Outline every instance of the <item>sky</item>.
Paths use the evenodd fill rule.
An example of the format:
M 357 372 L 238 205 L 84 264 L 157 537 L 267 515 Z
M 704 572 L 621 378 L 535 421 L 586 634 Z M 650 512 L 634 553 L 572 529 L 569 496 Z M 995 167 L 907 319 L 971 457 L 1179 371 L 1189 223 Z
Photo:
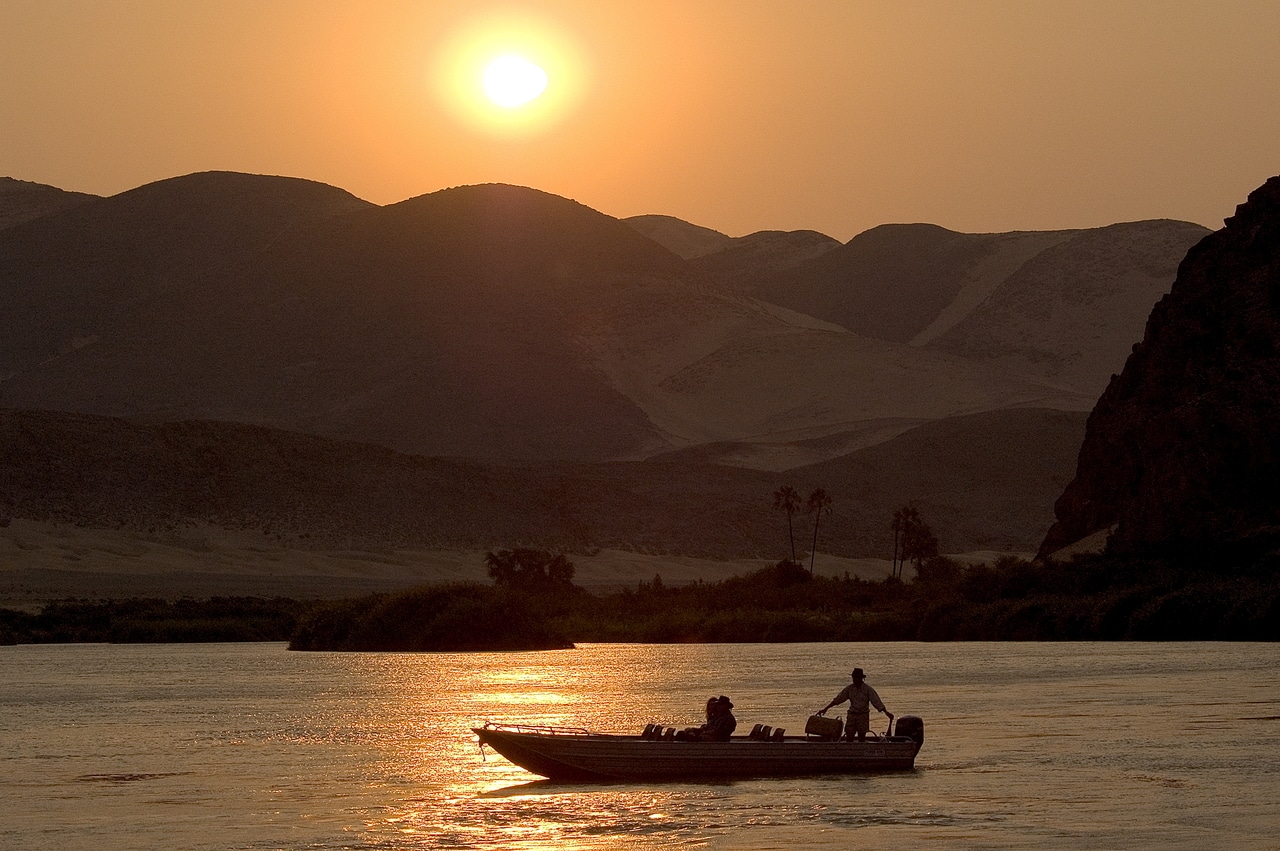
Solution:
M 664 213 L 735 236 L 761 230 L 816 229 L 842 241 L 885 222 L 929 222 L 967 233 L 1075 228 L 1152 218 L 1183 219 L 1216 228 L 1252 190 L 1280 170 L 1280 2 L 1273 0 L 888 0 L 547 0 L 521 3 L 367 0 L 0 0 L 0 174 L 106 196 L 160 179 L 211 169 L 285 175 L 326 182 L 382 205 L 456 185 L 499 182 L 530 186 L 575 200 L 615 217 Z M 488 56 L 513 52 L 546 69 L 547 92 L 524 108 L 502 108 L 487 100 L 479 80 Z

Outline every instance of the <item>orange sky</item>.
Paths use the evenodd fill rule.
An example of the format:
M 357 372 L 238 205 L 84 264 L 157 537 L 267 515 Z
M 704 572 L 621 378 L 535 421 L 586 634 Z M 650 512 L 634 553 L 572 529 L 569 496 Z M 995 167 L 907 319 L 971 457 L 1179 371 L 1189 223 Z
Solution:
M 666 213 L 737 236 L 760 229 L 816 229 L 842 240 L 882 222 L 925 221 L 968 232 L 1095 226 L 1143 218 L 1179 218 L 1217 228 L 1249 191 L 1280 170 L 1280 3 L 1273 0 L 1066 0 L 871 2 L 848 0 L 550 0 L 522 3 L 338 0 L 0 0 L 0 174 L 107 195 L 158 179 L 212 168 L 289 175 L 335 184 L 373 202 L 388 203 L 454 185 L 495 181 L 524 184 L 571 198 L 614 216 Z M 541 51 L 552 80 L 538 116 L 514 127 L 461 101 L 446 85 L 500 35 Z

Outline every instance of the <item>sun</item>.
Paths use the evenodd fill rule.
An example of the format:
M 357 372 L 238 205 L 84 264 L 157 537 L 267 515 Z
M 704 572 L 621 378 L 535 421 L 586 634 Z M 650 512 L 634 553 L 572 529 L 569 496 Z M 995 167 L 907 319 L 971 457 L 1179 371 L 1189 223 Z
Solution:
M 521 138 L 553 130 L 581 106 L 590 84 L 589 58 L 572 32 L 551 19 L 503 9 L 458 21 L 456 27 L 445 29 L 431 48 L 430 77 L 438 102 L 470 128 L 500 137 Z
M 517 54 L 503 54 L 491 60 L 485 68 L 482 79 L 483 89 L 490 100 L 500 108 L 513 109 L 523 106 L 538 98 L 546 91 L 549 80 L 547 72 L 537 64 Z

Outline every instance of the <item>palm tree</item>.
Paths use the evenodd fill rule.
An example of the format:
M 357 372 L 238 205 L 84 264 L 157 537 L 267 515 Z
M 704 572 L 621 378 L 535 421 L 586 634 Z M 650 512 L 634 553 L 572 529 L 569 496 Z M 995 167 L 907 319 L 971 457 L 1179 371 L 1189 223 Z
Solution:
M 904 565 L 909 560 L 913 562 L 917 570 L 918 576 L 924 562 L 938 555 L 938 540 L 929 527 L 916 513 L 904 536 L 902 546 L 902 561 Z
M 814 560 L 816 556 L 816 550 L 820 520 L 823 513 L 831 513 L 832 499 L 823 488 L 818 488 L 809 495 L 806 506 L 806 513 L 814 515 L 814 528 L 811 558 L 810 574 L 814 575 Z
M 915 528 L 920 522 L 920 516 L 918 510 L 913 506 L 907 504 L 894 512 L 891 527 L 894 533 L 894 554 L 891 575 L 900 578 L 903 566 L 907 558 L 906 553 L 908 542 L 914 535 Z
M 791 562 L 796 561 L 792 518 L 794 514 L 799 508 L 801 504 L 801 498 L 798 492 L 792 487 L 788 485 L 783 485 L 774 494 L 774 508 L 784 510 L 787 516 L 789 538 L 791 550 Z

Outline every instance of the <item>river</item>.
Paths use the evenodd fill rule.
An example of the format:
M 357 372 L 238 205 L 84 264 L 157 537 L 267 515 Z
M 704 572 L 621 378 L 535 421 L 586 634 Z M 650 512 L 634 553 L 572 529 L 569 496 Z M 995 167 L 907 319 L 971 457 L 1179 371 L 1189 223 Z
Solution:
M 524 654 L 352 654 L 288 652 L 282 644 L 0 646 L 0 847 L 7 849 L 533 849 L 694 848 L 761 849 L 934 848 L 1189 849 L 1280 848 L 1280 646 L 1267 644 L 1041 643 L 882 644 L 584 645 L 575 650 Z M 758 721 L 801 733 L 805 718 L 844 686 L 854 665 L 863 667 L 891 711 L 924 717 L 926 740 L 913 772 L 864 776 L 759 780 L 720 783 L 564 785 L 539 780 L 492 753 L 483 757 L 469 728 L 486 720 L 583 726 L 604 731 L 637 732 L 649 721 L 678 726 L 698 723 L 708 695 L 730 694 L 742 732 Z

